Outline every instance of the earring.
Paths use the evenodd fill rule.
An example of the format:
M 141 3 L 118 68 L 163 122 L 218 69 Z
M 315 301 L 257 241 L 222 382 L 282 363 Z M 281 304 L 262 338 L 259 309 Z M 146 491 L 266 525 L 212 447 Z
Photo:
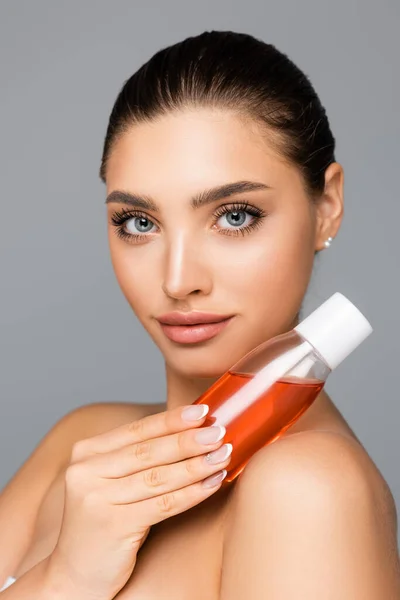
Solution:
M 324 242 L 325 248 L 329 248 L 333 240 L 333 239 L 334 238 L 330 237 Z

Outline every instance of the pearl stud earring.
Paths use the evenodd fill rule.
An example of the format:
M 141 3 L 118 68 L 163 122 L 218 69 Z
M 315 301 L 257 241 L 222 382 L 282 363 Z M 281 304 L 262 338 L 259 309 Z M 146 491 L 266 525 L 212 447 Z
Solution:
M 325 248 L 329 248 L 333 240 L 333 239 L 334 238 L 330 237 L 324 242 Z

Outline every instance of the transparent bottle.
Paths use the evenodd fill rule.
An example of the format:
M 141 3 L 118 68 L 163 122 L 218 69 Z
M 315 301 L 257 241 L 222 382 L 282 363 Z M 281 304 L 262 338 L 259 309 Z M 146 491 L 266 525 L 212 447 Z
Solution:
M 322 389 L 329 375 L 372 331 L 371 325 L 358 309 L 340 293 L 336 293 L 291 331 L 280 335 L 258 346 L 239 361 L 192 404 L 207 404 L 210 409 L 203 426 L 218 424 L 226 426 L 225 443 L 231 443 L 233 447 L 232 456 L 223 485 L 232 482 L 241 472 L 254 453 L 264 446 L 273 442 L 289 429 L 312 404 Z

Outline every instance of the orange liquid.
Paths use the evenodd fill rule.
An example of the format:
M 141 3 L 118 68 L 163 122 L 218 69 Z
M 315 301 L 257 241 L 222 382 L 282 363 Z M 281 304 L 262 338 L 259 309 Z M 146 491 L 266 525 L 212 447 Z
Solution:
M 323 387 L 325 382 L 315 379 L 282 378 L 275 383 L 263 394 L 259 396 L 239 414 L 237 408 L 233 411 L 228 408 L 229 401 L 233 407 L 234 399 L 230 397 L 252 379 L 253 375 L 238 374 L 229 371 L 193 403 L 209 405 L 210 409 L 203 426 L 209 426 L 215 424 L 225 425 L 226 429 L 224 443 L 232 443 L 233 448 L 231 461 L 228 466 L 228 473 L 223 484 L 233 481 L 241 472 L 253 454 L 266 445 L 273 442 L 287 430 L 310 406 L 316 398 Z M 212 416 L 218 410 L 223 417 Z M 236 414 L 232 417 L 228 417 L 229 413 Z

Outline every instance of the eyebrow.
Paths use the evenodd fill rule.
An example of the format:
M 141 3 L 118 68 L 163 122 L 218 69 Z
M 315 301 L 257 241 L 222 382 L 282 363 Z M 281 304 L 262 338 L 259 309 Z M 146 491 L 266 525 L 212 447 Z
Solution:
M 190 203 L 193 208 L 197 208 L 229 197 L 236 194 L 245 192 L 272 189 L 271 187 L 263 183 L 251 181 L 237 181 L 208 189 L 198 193 L 191 198 Z M 121 203 L 150 211 L 157 212 L 158 208 L 156 202 L 150 197 L 146 195 L 133 194 L 122 190 L 115 190 L 107 196 L 105 203 Z

